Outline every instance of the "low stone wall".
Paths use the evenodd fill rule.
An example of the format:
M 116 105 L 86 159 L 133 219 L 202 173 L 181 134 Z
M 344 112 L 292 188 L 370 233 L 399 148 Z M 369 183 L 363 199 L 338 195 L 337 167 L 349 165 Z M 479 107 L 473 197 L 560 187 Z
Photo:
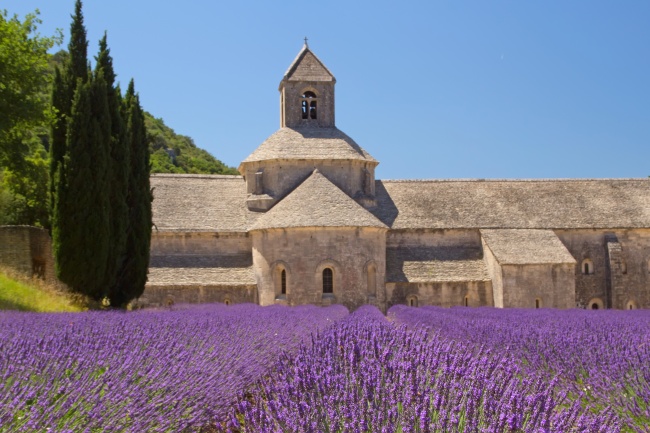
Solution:
M 0 265 L 31 277 L 38 277 L 43 279 L 48 283 L 57 285 L 62 284 L 56 279 L 51 239 L 47 231 L 41 228 L 29 226 L 0 226 Z
M 258 303 L 257 293 L 257 289 L 256 285 L 153 285 L 147 284 L 143 295 L 138 299 L 138 303 L 143 307 L 152 306 L 163 306 L 184 303 L 224 303 L 228 304 L 243 303 Z

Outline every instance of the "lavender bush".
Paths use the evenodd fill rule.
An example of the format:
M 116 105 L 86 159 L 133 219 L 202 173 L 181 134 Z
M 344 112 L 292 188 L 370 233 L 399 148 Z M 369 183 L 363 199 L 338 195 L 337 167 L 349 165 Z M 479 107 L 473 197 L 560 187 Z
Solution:
M 296 356 L 283 356 L 270 376 L 265 377 L 238 405 L 232 417 L 230 427 L 232 431 L 255 432 L 582 432 L 615 432 L 619 430 L 614 414 L 606 410 L 596 412 L 577 401 L 570 401 L 566 392 L 558 390 L 557 381 L 523 368 L 508 352 L 445 335 L 420 324 L 426 319 L 411 321 L 411 328 L 390 324 L 375 307 L 363 307 L 327 329 L 310 345 L 301 347 Z M 415 309 L 400 310 L 398 317 L 408 317 Z
M 0 313 L 0 432 L 177 432 L 220 422 L 239 392 L 261 377 L 282 353 L 293 353 L 302 342 L 308 342 L 311 334 L 346 316 L 347 310 L 340 306 L 321 308 L 309 306 L 291 308 L 275 307 L 209 305 L 170 311 L 64 313 L 60 314 Z
M 412 329 L 427 328 L 447 338 L 472 344 L 482 344 L 498 352 L 511 355 L 528 374 L 538 374 L 548 381 L 553 379 L 572 401 L 578 401 L 599 411 L 614 410 L 624 431 L 637 432 L 650 432 L 650 312 L 646 310 L 622 311 L 558 310 L 547 309 L 531 310 L 481 308 L 456 308 L 448 309 L 433 307 L 409 308 L 401 305 L 389 309 L 388 318 L 398 324 L 403 324 Z

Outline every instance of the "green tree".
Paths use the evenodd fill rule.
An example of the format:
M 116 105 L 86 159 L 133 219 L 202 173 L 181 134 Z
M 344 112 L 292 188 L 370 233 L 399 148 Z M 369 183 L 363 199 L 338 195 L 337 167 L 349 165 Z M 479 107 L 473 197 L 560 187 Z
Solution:
M 57 276 L 74 290 L 98 300 L 107 295 L 106 272 L 110 229 L 107 175 L 111 131 L 106 86 L 103 76 L 100 72 L 91 82 L 80 83 L 77 87 L 67 128 L 66 154 L 57 170 L 56 204 L 52 222 L 53 246 L 56 260 Z
M 127 126 L 127 138 L 129 145 L 130 162 L 128 176 L 129 191 L 127 201 L 129 213 L 127 232 L 126 251 L 126 259 L 119 274 L 119 282 L 114 292 L 110 294 L 111 305 L 122 306 L 143 293 L 149 264 L 152 217 L 151 203 L 153 198 L 151 192 L 149 180 L 150 172 L 149 151 L 147 143 L 147 134 L 145 126 L 144 113 L 140 105 L 139 98 L 134 89 L 134 83 L 131 79 L 124 100 L 122 112 Z
M 33 14 L 28 14 L 22 22 L 15 16 L 9 19 L 7 11 L 0 11 L 0 175 L 2 179 L 0 187 L 0 213 L 2 213 L 2 223 L 11 224 L 26 224 L 48 226 L 47 204 L 47 194 L 43 195 L 47 188 L 47 173 L 45 158 L 38 134 L 48 127 L 53 119 L 53 113 L 49 101 L 49 87 L 53 77 L 49 72 L 49 55 L 47 51 L 62 40 L 61 31 L 55 37 L 43 37 L 37 33 L 37 26 L 42 23 L 36 10 Z
M 68 46 L 68 54 L 62 73 L 57 65 L 55 69 L 54 84 L 52 94 L 52 105 L 56 112 L 56 116 L 52 129 L 52 138 L 50 148 L 50 205 L 53 212 L 55 205 L 58 174 L 57 171 L 66 153 L 67 135 L 67 124 L 71 115 L 72 106 L 77 86 L 88 81 L 88 69 L 87 48 L 88 44 L 84 25 L 81 0 L 77 0 L 75 6 L 75 13 L 72 17 L 71 36 Z
M 106 81 L 107 100 L 110 119 L 111 133 L 107 175 L 109 187 L 109 212 L 110 230 L 108 252 L 107 275 L 106 279 L 109 294 L 121 290 L 117 287 L 118 279 L 118 273 L 126 259 L 127 224 L 129 216 L 127 204 L 128 184 L 128 172 L 130 163 L 129 150 L 121 109 L 122 104 L 120 90 L 115 85 L 116 76 L 113 67 L 113 62 L 107 43 L 107 37 L 105 33 L 99 44 L 99 52 L 96 59 L 95 75 L 103 75 Z
M 47 51 L 61 41 L 61 35 L 54 37 L 42 37 L 37 32 L 37 27 L 41 22 L 37 12 L 28 14 L 22 23 L 16 15 L 9 19 L 7 11 L 0 12 L 0 166 L 16 168 L 30 151 L 29 147 L 24 141 L 25 134 L 37 127 L 48 124 L 52 118 L 47 90 L 51 81 Z

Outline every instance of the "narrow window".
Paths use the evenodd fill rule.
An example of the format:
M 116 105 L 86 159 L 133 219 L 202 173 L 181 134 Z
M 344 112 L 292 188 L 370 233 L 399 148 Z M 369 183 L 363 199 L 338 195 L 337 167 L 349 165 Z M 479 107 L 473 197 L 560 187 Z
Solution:
M 411 295 L 407 297 L 407 305 L 413 307 L 417 307 L 418 305 L 418 300 L 417 296 L 413 295 Z
M 625 261 L 621 261 L 620 265 L 621 273 L 623 274 L 627 274 L 627 266 Z
M 322 277 L 323 289 L 323 293 L 333 293 L 333 272 L 331 268 L 326 268 L 323 270 Z
M 585 259 L 582 263 L 582 273 L 586 275 L 592 274 L 594 273 L 594 269 L 593 262 L 589 259 Z
M 310 91 L 306 91 L 301 97 L 301 115 L 302 119 L 317 119 L 317 97 L 315 93 Z
M 535 298 L 535 308 L 537 309 L 541 308 L 541 299 L 537 298 L 536 300 Z
M 229 306 L 231 303 L 230 299 L 226 298 L 224 302 L 226 306 Z
M 282 295 L 286 295 L 286 270 L 283 269 L 281 272 L 281 293 Z
M 633 310 L 637 308 L 636 302 L 632 300 L 630 300 L 627 302 L 626 309 L 631 310 Z
M 469 306 L 469 298 L 467 295 L 464 299 L 464 306 L 467 307 Z

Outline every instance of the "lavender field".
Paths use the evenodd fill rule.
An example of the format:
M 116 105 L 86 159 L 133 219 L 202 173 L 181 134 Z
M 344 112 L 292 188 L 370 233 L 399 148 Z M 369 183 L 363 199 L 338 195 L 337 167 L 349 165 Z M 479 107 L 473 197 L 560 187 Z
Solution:
M 0 313 L 0 432 L 342 432 L 650 432 L 650 311 L 506 310 L 479 308 L 391 307 L 386 317 L 369 305 L 349 314 L 344 307 L 274 307 L 206 305 L 169 311 L 53 314 Z
M 292 353 L 314 333 L 349 314 L 343 306 L 321 308 L 309 306 L 290 308 L 277 307 L 206 305 L 171 311 L 63 313 L 55 314 L 0 312 L 0 432 L 178 432 L 221 421 L 240 392 L 267 372 L 282 352 Z

